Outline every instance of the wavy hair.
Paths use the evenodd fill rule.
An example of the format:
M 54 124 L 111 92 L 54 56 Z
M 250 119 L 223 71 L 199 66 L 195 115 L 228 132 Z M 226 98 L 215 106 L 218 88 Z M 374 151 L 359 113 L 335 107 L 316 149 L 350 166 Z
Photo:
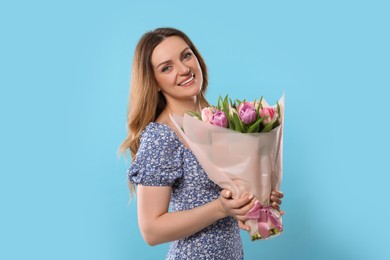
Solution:
M 199 102 L 203 106 L 208 106 L 208 102 L 205 98 L 205 94 L 208 86 L 208 80 L 207 67 L 201 55 L 195 46 L 186 34 L 179 30 L 172 28 L 159 28 L 152 31 L 145 33 L 141 38 L 136 47 L 132 67 L 130 89 L 130 93 L 127 116 L 127 129 L 128 133 L 126 138 L 120 146 L 119 150 L 121 154 L 126 154 L 127 149 L 129 149 L 133 161 L 140 146 L 140 138 L 142 132 L 150 122 L 154 122 L 162 112 L 166 106 L 166 100 L 162 93 L 158 91 L 158 86 L 151 61 L 151 57 L 154 50 L 162 41 L 168 37 L 177 36 L 184 40 L 197 58 L 203 75 L 203 85 L 198 97 Z M 131 191 L 135 188 L 130 185 Z

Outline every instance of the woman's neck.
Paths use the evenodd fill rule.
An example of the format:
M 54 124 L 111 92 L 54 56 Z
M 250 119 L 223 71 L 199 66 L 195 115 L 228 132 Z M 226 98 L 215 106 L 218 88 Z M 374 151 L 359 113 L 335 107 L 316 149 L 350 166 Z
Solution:
M 186 113 L 189 112 L 196 112 L 200 113 L 201 108 L 199 103 L 197 99 L 193 100 L 167 100 L 167 104 L 165 108 L 157 119 L 156 122 L 165 123 L 169 125 L 170 125 L 169 113 L 170 114 L 174 114 L 182 116 Z
M 194 98 L 194 100 L 167 100 L 167 104 L 165 109 L 168 113 L 173 114 L 181 115 L 181 116 L 188 112 L 200 112 L 200 106 L 199 102 L 197 98 Z

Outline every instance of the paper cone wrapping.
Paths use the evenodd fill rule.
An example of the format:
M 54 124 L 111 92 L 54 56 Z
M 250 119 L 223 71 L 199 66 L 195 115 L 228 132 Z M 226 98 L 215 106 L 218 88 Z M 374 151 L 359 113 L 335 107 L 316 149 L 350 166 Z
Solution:
M 172 115 L 171 119 L 174 124 L 193 153 L 211 180 L 222 188 L 230 190 L 233 194 L 233 198 L 238 198 L 246 194 L 253 194 L 262 206 L 269 206 L 270 194 L 272 190 L 279 190 L 282 178 L 282 170 L 284 110 L 284 95 L 279 102 L 281 113 L 281 121 L 279 126 L 267 133 L 241 133 L 225 128 L 206 123 L 186 114 L 184 116 Z M 251 227 L 249 232 L 252 238 L 259 232 L 258 227 L 258 222 L 255 220 L 248 220 L 245 224 Z M 269 223 L 269 229 L 273 229 L 273 225 Z

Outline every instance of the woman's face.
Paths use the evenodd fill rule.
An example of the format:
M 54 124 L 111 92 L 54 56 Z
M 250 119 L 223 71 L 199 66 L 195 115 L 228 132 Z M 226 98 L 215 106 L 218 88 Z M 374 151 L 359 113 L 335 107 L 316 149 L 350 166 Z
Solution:
M 203 75 L 197 58 L 187 44 L 182 38 L 175 36 L 171 36 L 162 41 L 154 50 L 151 57 L 151 60 L 157 82 L 159 88 L 167 99 L 167 102 L 170 98 L 177 99 L 181 99 L 192 98 L 200 92 L 203 82 Z

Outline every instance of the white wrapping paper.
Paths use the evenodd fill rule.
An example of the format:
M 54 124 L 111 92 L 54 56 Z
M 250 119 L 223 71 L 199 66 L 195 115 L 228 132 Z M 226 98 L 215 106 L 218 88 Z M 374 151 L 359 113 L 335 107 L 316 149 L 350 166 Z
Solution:
M 208 124 L 186 114 L 184 117 L 176 115 L 171 115 L 171 119 L 174 124 L 191 150 L 198 160 L 210 179 L 222 188 L 230 190 L 233 194 L 233 198 L 238 198 L 246 194 L 253 194 L 260 203 L 264 206 L 268 206 L 270 201 L 270 194 L 272 190 L 280 190 L 282 178 L 283 144 L 284 108 L 284 95 L 279 101 L 281 116 L 281 121 L 279 126 L 267 133 L 241 133 L 225 128 Z M 251 227 L 249 233 L 252 238 L 258 231 L 258 224 L 256 220 L 249 220 L 245 224 Z M 269 230 L 273 227 L 269 222 Z

